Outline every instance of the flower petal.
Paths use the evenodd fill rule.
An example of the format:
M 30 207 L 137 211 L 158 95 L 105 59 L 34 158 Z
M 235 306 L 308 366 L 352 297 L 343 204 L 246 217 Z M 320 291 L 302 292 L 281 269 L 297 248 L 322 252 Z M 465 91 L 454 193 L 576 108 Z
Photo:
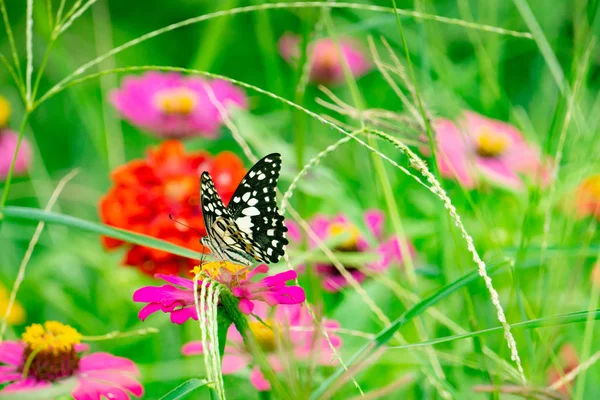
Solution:
M 20 342 L 12 341 L 5 341 L 0 344 L 0 362 L 11 365 L 19 366 L 22 361 L 24 348 Z
M 260 370 L 258 366 L 253 368 L 250 374 L 250 380 L 253 386 L 259 391 L 267 391 L 271 389 L 271 386 L 268 380 L 266 380 L 264 376 Z
M 23 391 L 33 391 L 47 388 L 51 386 L 51 383 L 44 381 L 38 381 L 34 378 L 30 377 L 28 378 L 19 380 L 6 386 L 2 390 L 3 393 Z
M 80 363 L 80 371 L 84 372 L 101 370 L 118 370 L 131 373 L 135 375 L 139 375 L 139 371 L 135 364 L 127 358 L 115 356 L 111 354 L 102 352 L 87 355 L 81 358 Z
M 483 176 L 491 181 L 516 190 L 523 188 L 523 182 L 509 164 L 505 160 L 497 158 L 477 158 L 476 163 L 480 172 Z
M 143 387 L 134 377 L 129 374 L 118 371 L 89 371 L 89 372 L 81 374 L 82 380 L 91 381 L 96 381 L 126 390 L 138 397 L 142 396 L 144 391 Z
M 369 210 L 365 212 L 364 217 L 366 225 L 369 230 L 374 237 L 378 238 L 382 236 L 383 226 L 385 218 L 384 213 L 380 210 Z

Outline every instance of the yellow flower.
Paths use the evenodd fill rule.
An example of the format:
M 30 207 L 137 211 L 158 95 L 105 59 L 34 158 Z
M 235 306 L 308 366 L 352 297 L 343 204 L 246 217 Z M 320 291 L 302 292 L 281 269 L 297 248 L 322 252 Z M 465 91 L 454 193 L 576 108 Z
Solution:
M 7 322 L 12 325 L 17 324 L 22 324 L 25 320 L 25 311 L 23 307 L 16 301 L 15 301 L 11 310 L 10 314 L 8 315 Z M 6 312 L 8 308 L 9 300 L 9 293 L 4 287 L 0 285 L 0 320 L 3 319 Z
M 70 326 L 56 321 L 48 321 L 43 324 L 33 324 L 27 327 L 25 331 L 22 335 L 22 341 L 26 344 L 28 349 L 32 351 L 45 352 L 50 352 L 55 355 L 72 351 L 75 345 L 81 342 L 82 335 L 76 330 Z
M 0 128 L 4 127 L 7 123 L 9 119 L 11 113 L 11 109 L 10 104 L 7 99 L 2 96 L 0 96 Z

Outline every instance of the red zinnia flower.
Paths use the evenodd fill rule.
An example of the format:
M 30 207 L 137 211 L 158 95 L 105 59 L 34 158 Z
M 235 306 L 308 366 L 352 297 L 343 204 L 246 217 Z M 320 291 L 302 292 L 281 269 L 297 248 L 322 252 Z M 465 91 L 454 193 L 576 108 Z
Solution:
M 145 159 L 134 160 L 114 170 L 111 175 L 114 185 L 100 201 L 99 210 L 101 220 L 107 224 L 159 238 L 199 252 L 204 252 L 198 233 L 170 220 L 169 215 L 203 233 L 204 229 L 203 219 L 199 205 L 199 185 L 200 173 L 205 170 L 209 172 L 213 178 L 217 190 L 226 205 L 246 171 L 241 160 L 235 154 L 223 152 L 214 157 L 203 151 L 187 153 L 179 141 L 167 141 L 149 151 Z M 123 262 L 127 265 L 133 266 L 152 276 L 157 273 L 168 274 L 186 274 L 194 266 L 198 264 L 197 260 L 193 260 L 137 245 L 131 245 L 128 249 Z M 123 246 L 124 242 L 110 238 L 103 238 L 105 248 L 111 249 Z

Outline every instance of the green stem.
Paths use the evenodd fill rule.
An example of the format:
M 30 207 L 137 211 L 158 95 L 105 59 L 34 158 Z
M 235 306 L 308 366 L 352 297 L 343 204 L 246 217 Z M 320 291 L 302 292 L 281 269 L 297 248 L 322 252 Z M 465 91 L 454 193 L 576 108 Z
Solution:
M 257 343 L 251 330 L 246 316 L 239 311 L 239 299 L 232 294 L 229 290 L 223 290 L 220 296 L 220 300 L 227 318 L 233 323 L 243 339 L 244 344 L 246 348 L 252 355 L 254 361 L 259 367 L 264 376 L 271 384 L 273 388 L 281 394 L 283 393 L 283 388 L 269 364 L 267 359 Z
M 33 350 L 31 354 L 28 357 L 23 367 L 22 378 L 22 379 L 26 379 L 28 376 L 29 371 L 32 363 L 35 357 L 42 349 L 42 347 L 38 347 L 37 349 Z
M 232 323 L 232 321 L 229 317 L 228 313 L 222 308 L 220 308 L 217 313 L 218 334 L 219 346 L 219 351 L 221 362 L 222 362 L 224 355 L 225 348 L 228 329 Z
M 30 113 L 29 111 L 26 111 L 20 126 L 19 130 L 19 134 L 16 146 L 8 173 L 6 178 L 4 187 L 0 201 L 0 226 L 4 218 L 4 215 L 2 211 L 4 207 L 7 200 L 9 190 L 14 172 L 16 162 L 20 147 L 24 134 L 27 123 Z

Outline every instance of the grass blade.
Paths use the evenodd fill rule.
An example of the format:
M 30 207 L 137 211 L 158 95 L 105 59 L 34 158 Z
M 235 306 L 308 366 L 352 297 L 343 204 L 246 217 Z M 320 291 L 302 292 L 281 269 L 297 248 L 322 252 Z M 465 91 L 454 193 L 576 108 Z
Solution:
M 589 316 L 594 320 L 600 319 L 600 308 L 593 310 L 587 310 L 554 316 L 525 321 L 517 323 L 511 325 L 511 329 L 532 329 L 550 326 L 557 326 L 575 323 L 585 322 Z M 437 338 L 423 342 L 391 347 L 394 349 L 400 349 L 427 346 L 464 339 L 471 338 L 501 331 L 503 327 L 498 327 L 490 328 L 469 333 L 450 336 Z
M 398 330 L 426 310 L 451 294 L 475 280 L 479 277 L 478 269 L 471 272 L 441 288 L 433 294 L 426 298 L 404 313 L 389 326 L 383 330 L 373 339 L 356 352 L 345 364 L 348 368 L 359 360 L 362 355 L 366 353 L 371 354 L 390 340 Z M 311 394 L 310 399 L 312 400 L 320 398 L 334 381 L 344 373 L 344 368 L 340 367 L 324 382 Z M 502 269 L 507 268 L 509 264 L 508 260 L 488 267 L 488 272 L 490 275 Z
M 169 392 L 159 399 L 162 400 L 170 400 L 181 399 L 185 397 L 192 392 L 198 389 L 207 385 L 209 383 L 205 380 L 196 378 L 193 378 L 186 381 Z
M 200 259 L 202 254 L 162 240 L 145 235 L 113 227 L 100 223 L 84 220 L 79 218 L 58 213 L 47 212 L 40 209 L 14 206 L 7 206 L 2 211 L 6 220 L 15 219 L 21 219 L 33 221 L 43 221 L 47 223 L 54 223 L 75 228 L 125 241 L 131 243 L 165 251 L 180 256 L 195 259 Z

